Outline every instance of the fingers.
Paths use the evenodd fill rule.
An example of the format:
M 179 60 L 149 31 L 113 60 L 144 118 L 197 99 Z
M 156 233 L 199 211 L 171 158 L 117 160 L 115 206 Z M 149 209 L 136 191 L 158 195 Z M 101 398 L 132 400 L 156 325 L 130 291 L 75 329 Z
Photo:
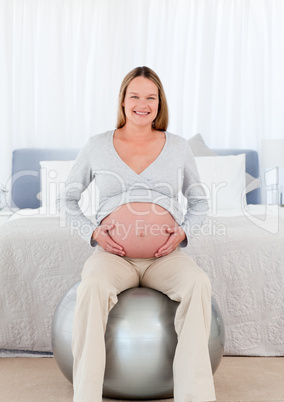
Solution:
M 171 234 L 175 234 L 180 235 L 180 236 L 185 238 L 185 233 L 183 229 L 179 226 L 175 226 L 173 227 L 169 227 L 167 228 L 167 232 Z
M 113 254 L 120 255 L 118 256 L 123 256 L 125 255 L 125 251 L 124 251 L 122 246 L 121 246 L 115 242 L 114 242 L 110 236 L 109 235 L 106 244 L 104 248 L 106 252 L 107 251 Z
M 178 229 L 179 228 L 175 226 L 173 227 L 169 227 L 165 230 L 167 230 L 167 233 L 176 233 Z
M 104 249 L 109 252 L 115 254 L 122 256 L 126 255 L 125 254 L 125 253 L 122 246 L 115 242 L 109 234 L 110 233 L 106 232 L 106 238 L 105 236 L 106 244 Z
M 177 235 L 175 234 L 171 234 L 165 244 L 161 247 L 158 250 L 155 254 L 156 259 L 157 258 L 167 255 L 176 249 L 179 243 L 177 243 L 175 238 L 173 237 Z
M 125 250 L 124 252 L 123 247 L 114 241 L 109 234 L 109 230 L 113 229 L 115 225 L 111 224 L 112 225 L 104 225 L 97 227 L 93 234 L 93 237 L 96 241 L 104 250 L 117 255 L 124 256 L 125 254 Z
M 158 258 L 167 255 L 176 249 L 184 238 L 185 238 L 185 234 L 183 230 L 178 226 L 174 226 L 176 227 L 171 227 L 167 228 L 167 231 L 170 235 L 168 239 L 164 245 L 158 249 L 156 253 L 155 252 L 155 257 Z
M 115 226 L 115 224 L 110 224 L 108 225 L 107 224 L 99 226 L 100 230 L 101 231 L 105 233 L 106 232 L 114 228 Z

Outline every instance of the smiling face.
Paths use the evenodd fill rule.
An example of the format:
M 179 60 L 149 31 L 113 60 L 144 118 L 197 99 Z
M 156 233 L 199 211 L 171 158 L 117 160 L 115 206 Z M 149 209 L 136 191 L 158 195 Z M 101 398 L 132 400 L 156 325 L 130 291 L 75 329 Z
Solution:
M 122 104 L 123 105 L 127 124 L 132 124 L 140 126 L 152 126 L 152 123 L 155 119 L 158 113 L 159 103 L 159 95 L 158 88 L 154 82 L 149 79 L 142 76 L 140 76 L 133 79 L 129 84 L 127 88 L 124 101 Z

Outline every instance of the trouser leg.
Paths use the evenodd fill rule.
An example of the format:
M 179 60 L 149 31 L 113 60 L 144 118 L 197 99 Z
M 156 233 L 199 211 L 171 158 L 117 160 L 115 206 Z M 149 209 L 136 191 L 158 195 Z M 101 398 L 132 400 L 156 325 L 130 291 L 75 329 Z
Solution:
M 102 401 L 102 391 L 105 367 L 105 338 L 104 338 L 109 310 L 114 306 L 117 301 L 117 295 L 121 292 L 132 287 L 138 286 L 139 282 L 138 276 L 134 268 L 126 261 L 122 258 L 99 249 L 97 249 L 93 255 L 86 261 L 82 274 L 82 280 L 77 290 L 77 297 L 74 315 L 72 349 L 74 358 L 73 371 L 74 402 L 97 402 Z
M 174 394 L 175 402 L 204 401 L 212 401 L 216 399 L 208 347 L 208 341 L 210 333 L 211 315 L 211 287 L 209 279 L 202 269 L 198 267 L 191 257 L 190 257 L 178 249 L 167 256 L 157 259 L 146 271 L 141 282 L 142 286 L 150 287 L 158 290 L 166 294 L 173 300 L 180 302 L 176 313 L 175 322 L 175 327 L 178 337 L 178 342 L 173 365 L 174 387 Z

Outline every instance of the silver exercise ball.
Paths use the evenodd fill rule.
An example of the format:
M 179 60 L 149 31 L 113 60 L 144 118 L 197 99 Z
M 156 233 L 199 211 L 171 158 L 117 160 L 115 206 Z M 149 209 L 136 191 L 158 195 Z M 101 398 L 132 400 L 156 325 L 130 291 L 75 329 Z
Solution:
M 174 317 L 178 303 L 171 300 L 164 294 L 152 289 L 139 287 L 126 290 L 118 296 L 118 302 L 110 312 L 105 336 L 106 344 L 106 366 L 103 390 L 103 396 L 107 398 L 126 399 L 160 399 L 173 397 L 173 386 L 172 365 L 177 341 L 177 337 L 174 328 Z M 78 282 L 67 293 L 59 303 L 55 312 L 52 325 L 52 345 L 54 356 L 60 369 L 68 380 L 72 383 L 72 369 L 73 365 L 72 346 L 72 327 Z M 212 299 L 212 318 L 209 345 L 210 358 L 213 374 L 219 365 L 223 355 L 224 331 L 220 313 L 216 305 Z

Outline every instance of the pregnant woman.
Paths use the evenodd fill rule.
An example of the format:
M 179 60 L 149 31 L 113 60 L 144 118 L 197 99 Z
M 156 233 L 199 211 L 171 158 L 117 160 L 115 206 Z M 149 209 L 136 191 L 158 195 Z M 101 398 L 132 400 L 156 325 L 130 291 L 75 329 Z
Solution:
M 78 287 L 73 330 L 73 353 L 74 359 L 73 374 L 74 402 L 101 402 L 105 365 L 105 349 L 104 338 L 109 310 L 115 305 L 119 293 L 131 287 L 144 286 L 158 290 L 179 303 L 175 319 L 175 328 L 178 338 L 173 367 L 175 402 L 206 401 L 216 400 L 208 348 L 211 317 L 211 287 L 208 277 L 181 248 L 186 246 L 195 231 L 203 222 L 208 207 L 200 183 L 194 159 L 186 140 L 166 131 L 168 123 L 168 112 L 166 99 L 161 81 L 154 71 L 147 67 L 138 67 L 127 74 L 121 85 L 117 125 L 116 129 L 91 137 L 79 154 L 66 182 L 65 194 L 59 201 L 60 210 L 70 224 L 75 225 L 81 236 L 95 248 L 94 252 L 84 265 L 81 283 Z M 87 218 L 78 206 L 81 194 L 94 179 L 100 191 L 99 202 L 94 222 Z M 181 190 L 188 202 L 185 215 L 178 201 L 178 195 Z

